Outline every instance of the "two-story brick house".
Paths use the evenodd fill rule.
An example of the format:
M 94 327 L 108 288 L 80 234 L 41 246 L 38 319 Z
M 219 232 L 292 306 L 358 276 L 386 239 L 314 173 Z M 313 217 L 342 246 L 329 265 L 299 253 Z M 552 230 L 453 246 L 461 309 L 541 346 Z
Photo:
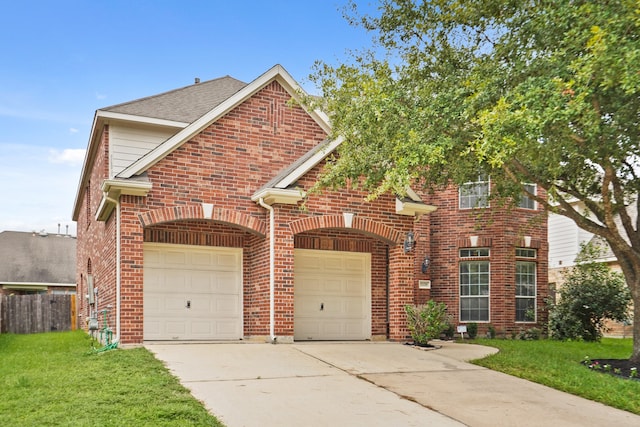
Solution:
M 96 111 L 73 213 L 78 225 L 77 277 L 81 323 L 107 307 L 110 324 L 123 345 L 155 340 L 329 340 L 406 339 L 407 333 L 404 305 L 434 299 L 447 303 L 455 324 L 475 321 L 507 332 L 534 325 L 547 289 L 546 222 L 527 222 L 541 213 L 535 205 L 509 211 L 488 209 L 491 215 L 478 216 L 478 204 L 465 189 L 452 188 L 429 196 L 411 190 L 406 198 L 385 195 L 372 202 L 365 201 L 365 194 L 350 188 L 310 195 L 302 209 L 305 191 L 312 186 L 327 157 L 342 141 L 327 139 L 331 125 L 323 112 L 306 110 L 297 103 L 302 89 L 282 67 L 277 65 L 249 84 L 227 77 L 194 84 L 180 89 Z M 481 183 L 470 184 L 474 194 L 491 186 Z

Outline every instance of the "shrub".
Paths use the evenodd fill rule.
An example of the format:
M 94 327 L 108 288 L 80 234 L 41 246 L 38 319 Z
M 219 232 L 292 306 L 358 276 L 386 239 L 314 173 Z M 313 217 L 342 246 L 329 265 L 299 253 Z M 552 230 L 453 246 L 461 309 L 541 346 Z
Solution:
M 429 340 L 439 337 L 441 333 L 445 331 L 450 323 L 446 311 L 446 304 L 440 303 L 431 300 L 423 305 L 406 305 L 405 310 L 407 314 L 408 329 L 415 344 L 422 345 L 427 345 Z
M 519 332 L 517 336 L 518 339 L 523 340 L 531 341 L 532 340 L 539 340 L 541 337 L 542 333 L 541 329 L 533 327 L 525 330 L 521 329 Z
M 622 275 L 609 269 L 607 265 L 595 261 L 603 251 L 600 247 L 593 245 L 583 245 L 580 253 L 576 259 L 577 265 L 564 274 L 564 283 L 559 291 L 560 297 L 558 304 L 550 304 L 549 325 L 549 331 L 552 337 L 560 340 L 575 339 L 582 339 L 586 341 L 599 341 L 605 329 L 605 319 L 610 319 L 621 322 L 629 319 L 628 311 L 631 298 L 629 290 Z
M 470 339 L 475 339 L 477 336 L 478 331 L 478 327 L 477 323 L 473 322 L 467 324 L 467 332 Z
M 488 337 L 492 339 L 494 339 L 496 336 L 496 331 L 495 327 L 491 324 L 489 324 L 488 327 Z
M 446 327 L 443 332 L 444 336 L 447 340 L 451 340 L 454 337 L 456 329 L 454 325 L 451 321 L 452 320 L 448 319 Z

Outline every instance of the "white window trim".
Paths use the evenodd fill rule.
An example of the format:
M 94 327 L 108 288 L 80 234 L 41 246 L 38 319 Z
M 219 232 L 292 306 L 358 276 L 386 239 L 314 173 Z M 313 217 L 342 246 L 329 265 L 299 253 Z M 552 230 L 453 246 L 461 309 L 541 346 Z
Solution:
M 486 324 L 491 323 L 491 284 L 492 280 L 491 273 L 491 263 L 488 257 L 483 256 L 481 257 L 466 257 L 461 259 L 458 265 L 458 295 L 459 299 L 458 310 L 458 318 L 460 323 L 473 323 Z M 460 263 L 464 262 L 487 262 L 489 266 L 488 279 L 488 293 L 486 296 L 482 295 L 466 296 L 462 296 L 460 290 L 461 285 L 460 280 Z M 480 297 L 486 297 L 488 302 L 487 306 L 488 316 L 488 320 L 462 320 L 462 310 L 461 303 L 463 299 L 468 298 L 478 298 Z
M 538 291 L 537 281 L 538 277 L 538 265 L 536 261 L 532 261 L 537 258 L 527 258 L 523 257 L 516 261 L 516 265 L 519 262 L 525 262 L 529 263 L 534 264 L 534 271 L 535 275 L 534 280 L 534 289 L 535 291 L 534 296 L 520 296 L 516 294 L 515 299 L 533 299 L 534 315 L 534 320 L 515 320 L 515 324 L 526 324 L 537 323 L 538 313 L 537 303 Z M 517 290 L 518 283 L 516 283 L 515 285 Z M 537 257 L 537 250 L 536 252 L 536 257 Z
M 531 199 L 528 195 L 523 192 L 522 196 L 521 194 L 521 199 L 518 201 L 517 208 L 532 211 L 537 211 L 538 209 L 538 203 L 535 199 Z M 532 208 L 523 206 L 521 205 L 522 199 L 525 197 L 529 199 L 533 202 L 533 206 Z M 533 186 L 533 194 L 537 196 L 538 188 L 537 189 L 537 184 L 533 183 L 525 183 L 522 185 L 529 186 Z
M 479 175 L 478 180 L 466 182 L 461 185 L 458 189 L 458 210 L 465 210 L 476 209 L 489 208 L 490 206 L 491 184 L 491 179 L 492 178 L 488 177 L 484 179 Z M 462 204 L 462 191 L 463 187 L 482 184 L 486 183 L 487 185 L 486 201 L 486 205 L 482 206 L 476 205 L 477 206 L 463 207 Z

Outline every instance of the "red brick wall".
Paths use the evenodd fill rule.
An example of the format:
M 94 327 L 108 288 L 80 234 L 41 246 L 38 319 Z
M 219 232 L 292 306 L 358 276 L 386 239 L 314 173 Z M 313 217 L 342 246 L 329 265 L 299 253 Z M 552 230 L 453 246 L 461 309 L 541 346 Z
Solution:
M 115 287 L 116 277 L 116 247 L 115 243 L 116 229 L 115 212 L 107 222 L 96 222 L 94 218 L 101 200 L 101 184 L 108 176 L 108 148 L 109 128 L 105 127 L 100 139 L 95 160 L 87 187 L 91 190 L 84 192 L 77 227 L 77 269 L 76 278 L 77 284 L 78 324 L 79 328 L 86 328 L 88 319 L 93 309 L 98 315 L 101 327 L 103 317 L 99 314 L 101 310 L 109 309 L 108 318 L 109 325 L 115 332 L 116 324 L 116 291 Z M 98 289 L 97 304 L 90 308 L 87 302 L 87 276 L 90 272 L 93 276 L 94 287 Z
M 546 320 L 544 301 L 548 294 L 548 253 L 546 216 L 542 210 L 535 211 L 523 209 L 492 209 L 484 212 L 480 209 L 462 210 L 458 208 L 458 192 L 456 188 L 449 188 L 429 196 L 428 202 L 439 208 L 430 215 L 430 232 L 422 231 L 420 235 L 429 236 L 431 266 L 427 275 L 432 279 L 431 297 L 447 304 L 449 313 L 453 315 L 454 321 L 459 322 L 459 249 L 471 246 L 469 236 L 479 236 L 479 247 L 488 247 L 490 251 L 490 321 L 485 324 L 479 322 L 479 332 L 485 333 L 490 322 L 499 333 L 508 334 L 537 325 L 530 323 L 515 323 L 515 248 L 524 246 L 523 236 L 532 236 L 532 246 L 537 249 L 537 297 L 538 323 L 543 324 Z M 420 224 L 425 225 L 424 219 Z
M 249 199 L 255 191 L 326 137 L 325 133 L 301 108 L 287 104 L 291 97 L 275 81 L 146 171 L 153 187 L 147 197 L 121 196 L 121 273 L 122 283 L 121 314 L 123 343 L 137 343 L 143 340 L 143 242 L 157 242 L 242 247 L 244 267 L 244 332 L 246 336 L 263 336 L 269 334 L 269 264 L 268 211 Z M 417 219 L 395 214 L 395 196 L 384 195 L 368 203 L 363 192 L 350 190 L 338 192 L 330 191 L 311 195 L 303 210 L 299 206 L 275 205 L 276 279 L 275 333 L 279 336 L 293 336 L 294 248 L 318 245 L 323 249 L 362 251 L 372 253 L 372 335 L 386 335 L 399 341 L 407 337 L 404 305 L 433 298 L 445 302 L 456 319 L 458 315 L 458 250 L 473 233 L 491 241 L 491 290 L 492 322 L 500 330 L 514 330 L 514 249 L 521 235 L 532 235 L 539 244 L 538 290 L 542 294 L 546 288 L 546 221 L 527 229 L 526 221 L 533 213 L 525 211 L 501 212 L 480 219 L 474 211 L 458 211 L 456 190 L 446 190 L 424 198 L 427 203 L 438 206 L 438 211 Z M 111 304 L 115 309 L 115 212 L 106 223 L 93 220 L 101 196 L 100 185 L 107 176 L 108 132 L 106 128 L 91 177 L 91 215 L 81 214 L 78 223 L 78 275 L 85 277 L 89 258 L 100 293 L 100 306 Z M 224 218 L 222 223 L 201 218 L 201 203 L 211 203 Z M 409 255 L 403 252 L 402 241 L 409 230 L 415 231 L 417 244 Z M 317 178 L 321 164 L 296 183 L 301 189 L 309 189 Z M 346 212 L 355 214 L 353 229 L 344 229 L 341 215 Z M 420 279 L 432 279 L 432 291 L 417 289 Z M 420 272 L 420 264 L 427 255 L 432 259 L 427 274 Z M 81 315 L 87 311 L 86 302 L 79 297 Z M 257 221 L 259 226 L 250 227 L 247 218 Z
M 268 224 L 268 212 L 250 200 L 250 196 L 263 184 L 325 138 L 324 132 L 301 108 L 288 105 L 289 95 L 276 83 L 272 83 L 252 98 L 159 162 L 147 172 L 154 186 L 138 212 L 177 205 L 211 203 L 216 207 L 234 209 L 260 218 Z M 363 192 L 337 195 L 330 192 L 325 195 L 311 198 L 306 211 L 296 206 L 276 206 L 276 242 L 277 246 L 275 295 L 276 299 L 276 335 L 293 336 L 293 255 L 294 241 L 289 222 L 312 215 L 351 212 L 380 222 L 391 228 L 409 227 L 413 219 L 388 215 L 395 210 L 395 198 L 386 196 L 373 203 L 366 203 Z M 245 248 L 245 334 L 250 335 L 267 335 L 269 322 L 269 300 L 268 239 L 246 238 Z M 377 316 L 373 322 L 373 334 L 386 334 L 386 316 Z M 315 178 L 317 171 L 300 180 L 299 185 L 309 189 Z M 383 245 L 377 244 L 376 272 L 380 270 Z M 379 312 L 386 301 L 377 300 L 374 305 Z M 203 232 L 195 227 L 191 233 Z M 375 292 L 380 293 L 379 285 Z

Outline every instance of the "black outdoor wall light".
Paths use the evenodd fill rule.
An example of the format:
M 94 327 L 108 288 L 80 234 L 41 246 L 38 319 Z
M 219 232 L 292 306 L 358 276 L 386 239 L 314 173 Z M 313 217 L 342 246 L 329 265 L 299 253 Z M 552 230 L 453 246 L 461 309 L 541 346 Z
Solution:
M 409 231 L 406 236 L 404 243 L 404 252 L 407 253 L 411 251 L 415 245 L 415 240 L 413 231 Z
M 430 259 L 427 257 L 426 256 L 421 265 L 421 272 L 424 274 L 426 274 L 430 264 Z

